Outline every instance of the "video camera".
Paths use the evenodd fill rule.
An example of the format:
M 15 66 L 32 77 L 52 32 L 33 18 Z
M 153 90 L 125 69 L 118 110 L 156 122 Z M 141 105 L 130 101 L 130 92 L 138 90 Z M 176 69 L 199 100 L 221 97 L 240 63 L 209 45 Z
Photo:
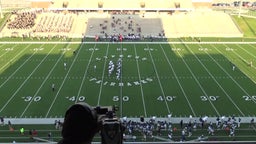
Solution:
M 100 135 L 101 133 L 101 143 L 104 144 L 122 144 L 123 142 L 123 134 L 124 128 L 120 120 L 116 115 L 115 112 L 118 111 L 118 107 L 114 106 L 102 107 L 98 106 L 93 108 L 96 112 L 98 118 L 98 122 L 102 123 L 101 124 Z

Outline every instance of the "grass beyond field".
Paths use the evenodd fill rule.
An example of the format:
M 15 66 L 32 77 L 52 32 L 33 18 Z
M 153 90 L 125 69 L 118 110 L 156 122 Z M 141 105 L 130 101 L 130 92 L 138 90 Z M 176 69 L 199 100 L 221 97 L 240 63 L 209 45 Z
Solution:
M 118 116 L 137 117 L 141 116 L 148 117 L 154 116 L 161 117 L 166 117 L 169 113 L 174 117 L 187 117 L 191 115 L 195 117 L 204 116 L 226 116 L 235 115 L 241 117 L 246 117 L 255 116 L 256 100 L 255 86 L 256 78 L 256 49 L 255 44 L 251 43 L 240 44 L 236 43 L 210 43 L 206 44 L 200 43 L 101 43 L 86 43 L 82 44 L 76 43 L 41 43 L 37 44 L 0 44 L 0 95 L 1 99 L 0 104 L 0 116 L 21 118 L 30 117 L 40 117 L 44 118 L 55 117 L 63 117 L 65 112 L 70 105 L 81 101 L 86 102 L 93 106 L 109 106 L 116 105 L 119 107 Z M 119 58 L 122 58 L 121 75 L 119 81 L 116 77 L 117 67 L 116 63 Z M 109 61 L 113 61 L 115 68 L 111 75 L 108 74 Z M 55 90 L 52 91 L 51 85 L 55 83 Z M 66 69 L 63 63 L 67 64 Z

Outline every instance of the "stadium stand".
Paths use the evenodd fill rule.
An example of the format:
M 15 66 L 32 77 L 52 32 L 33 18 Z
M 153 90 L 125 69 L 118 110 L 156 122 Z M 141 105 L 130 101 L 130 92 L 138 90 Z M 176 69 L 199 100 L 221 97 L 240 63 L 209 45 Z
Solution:
M 138 15 L 109 15 L 108 18 L 91 18 L 88 20 L 88 24 L 89 28 L 87 29 L 86 34 L 88 36 L 92 36 L 96 34 L 101 36 L 105 36 L 105 34 L 110 35 L 115 35 L 120 34 L 128 36 L 129 35 L 134 35 L 138 36 L 142 35 L 146 36 L 155 35 L 162 32 L 162 24 L 160 19 L 158 18 L 148 18 L 146 19 L 142 18 Z
M 73 20 L 73 19 L 72 15 L 68 14 L 62 14 L 55 16 L 57 15 L 53 15 L 44 13 L 45 14 L 41 16 L 41 18 L 34 31 L 37 32 L 70 32 L 72 26 Z
M 127 14 L 123 15 L 114 14 L 114 15 L 106 13 L 100 14 L 97 12 L 90 13 L 80 12 L 48 12 L 37 12 L 34 26 L 30 26 L 22 29 L 13 27 L 17 16 L 13 15 L 7 25 L 10 27 L 5 27 L 2 32 L 2 36 L 11 36 L 16 32 L 20 37 L 29 31 L 35 35 L 46 36 L 51 35 L 53 36 L 61 34 L 70 37 L 82 37 L 83 34 L 89 37 L 94 37 L 95 35 L 104 36 L 106 32 L 107 35 L 120 34 L 126 35 L 130 34 L 140 35 L 145 37 L 152 36 L 166 35 L 164 37 L 185 37 L 189 36 L 198 37 L 240 37 L 243 35 L 238 28 L 229 15 L 222 12 L 216 12 L 212 11 L 204 12 L 199 11 L 176 13 L 171 14 L 165 13 L 160 13 L 148 12 L 144 14 Z
M 237 27 L 229 15 L 222 12 L 208 11 L 206 12 L 196 11 L 194 12 L 181 13 L 170 15 L 165 15 L 163 19 L 162 17 L 164 29 L 166 32 L 167 37 L 185 37 L 189 36 L 200 37 L 232 37 L 240 37 L 243 35 L 239 29 Z
M 209 3 L 205 4 L 207 2 L 202 3 L 204 9 L 194 9 L 193 1 L 189 0 L 174 1 L 162 0 L 157 1 L 151 0 L 140 1 L 132 0 L 128 3 L 121 1 L 94 1 L 86 0 L 82 1 L 60 0 L 55 0 L 53 1 L 49 1 L 49 9 L 42 8 L 30 9 L 30 11 L 34 15 L 24 21 L 19 21 L 19 25 L 14 26 L 20 19 L 18 15 L 14 13 L 8 21 L 7 26 L 1 31 L 2 37 L 33 35 L 37 37 L 59 36 L 59 35 L 67 37 L 94 37 L 95 35 L 102 36 L 117 34 L 129 35 L 129 34 L 147 37 L 151 36 L 178 37 L 242 37 L 243 33 L 239 29 L 227 13 L 213 11 L 205 7 Z M 36 5 L 30 3 L 31 7 Z M 24 13 L 24 11 L 20 11 L 17 13 Z M 25 24 L 30 21 L 29 25 Z M 200 4 L 197 0 L 197 5 Z M 20 26 L 21 24 L 26 26 Z
M 17 8 L 15 9 L 20 8 L 30 8 L 31 4 L 31 1 L 25 0 L 1 0 L 1 5 L 3 9 L 6 8 L 10 9 L 11 8 Z
M 192 6 L 191 0 L 181 0 L 177 1 L 161 0 L 156 0 L 158 1 L 152 0 L 146 0 L 142 1 L 134 0 L 130 0 L 128 3 L 123 1 L 107 0 L 92 1 L 90 0 L 77 1 L 65 0 L 55 0 L 53 4 L 52 3 L 51 8 L 59 8 L 63 6 L 63 3 L 68 3 L 68 8 L 89 8 L 87 9 L 99 7 L 100 4 L 102 4 L 102 7 L 105 8 L 113 8 L 111 9 L 120 8 L 124 9 L 131 8 L 141 8 L 143 4 L 144 6 L 142 7 L 149 8 L 174 8 L 176 3 L 178 2 L 182 7 L 191 8 Z
M 15 14 L 14 20 L 10 20 L 12 21 L 7 25 L 8 29 L 28 29 L 32 28 L 35 24 L 34 20 L 36 19 L 36 14 L 33 12 L 24 12 L 16 13 L 15 11 L 14 15 Z

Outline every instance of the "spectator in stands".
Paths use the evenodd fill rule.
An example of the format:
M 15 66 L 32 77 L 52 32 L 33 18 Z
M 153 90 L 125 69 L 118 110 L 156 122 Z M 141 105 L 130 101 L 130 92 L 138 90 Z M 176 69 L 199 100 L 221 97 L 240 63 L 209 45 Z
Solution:
M 252 118 L 250 122 L 250 126 L 248 127 L 254 128 L 255 126 L 254 122 L 254 118 Z
M 24 135 L 25 130 L 24 130 L 23 126 L 21 129 L 20 127 L 20 134 L 23 135 Z
M 180 123 L 180 127 L 182 130 L 183 126 L 183 120 L 181 120 Z
M 70 107 L 66 112 L 62 131 L 62 135 L 63 139 L 58 143 L 61 144 L 90 144 L 94 136 L 99 130 L 99 125 L 97 115 L 94 109 L 91 108 L 88 104 L 84 103 L 79 103 Z
M 33 137 L 32 130 L 29 130 L 29 136 L 31 140 Z
M 37 130 L 33 129 L 32 134 L 33 138 L 34 137 L 38 136 L 38 134 Z
M 54 140 L 52 138 L 52 133 L 50 131 L 47 136 L 48 136 L 49 141 L 50 141 Z
M 0 117 L 0 122 L 3 127 L 4 124 L 4 118 L 2 117 Z
M 16 13 L 16 15 L 17 15 L 15 19 L 9 23 L 7 27 L 10 29 L 27 29 L 31 28 L 35 25 L 35 21 L 36 15 L 34 12 L 23 12 L 19 13 Z
M 186 134 L 184 128 L 181 133 L 181 142 L 186 140 L 185 135 Z
M 50 14 L 44 15 L 42 16 L 38 23 L 35 27 L 34 32 L 54 32 L 59 33 L 63 32 L 67 33 L 70 32 L 71 29 L 73 24 L 74 19 L 72 14 L 66 13 L 68 14 L 57 13 L 51 14 L 53 13 L 48 13 Z
M 240 128 L 241 122 L 241 118 L 239 118 L 238 121 L 237 125 L 238 127 L 239 128 Z

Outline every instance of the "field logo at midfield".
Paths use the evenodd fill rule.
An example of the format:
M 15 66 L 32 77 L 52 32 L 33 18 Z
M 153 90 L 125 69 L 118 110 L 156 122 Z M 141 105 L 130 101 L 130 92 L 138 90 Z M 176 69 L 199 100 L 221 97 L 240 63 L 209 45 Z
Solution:
M 125 55 L 121 54 L 119 55 L 112 55 L 100 57 L 96 57 L 95 60 L 96 62 L 103 61 L 101 60 L 107 61 L 105 70 L 106 69 L 108 69 L 108 63 L 109 61 L 113 61 L 115 66 L 115 71 L 111 74 L 110 79 L 111 80 L 102 80 L 100 77 L 96 78 L 95 74 L 88 80 L 91 82 L 93 82 L 97 84 L 102 84 L 105 86 L 117 86 L 121 87 L 126 86 L 130 87 L 131 86 L 139 86 L 142 84 L 146 84 L 152 82 L 153 80 L 154 79 L 149 76 L 139 79 L 139 77 L 138 76 L 138 80 L 126 81 L 128 80 L 123 81 L 123 80 L 121 81 L 115 78 L 113 78 L 111 77 L 115 77 L 116 71 L 116 67 L 117 67 L 116 63 L 118 60 L 119 59 L 124 59 L 128 61 L 133 60 L 137 61 L 138 62 L 147 62 L 148 59 L 145 57 L 130 55 L 131 54 Z M 120 51 L 127 51 L 127 48 L 118 48 L 115 50 Z M 126 68 L 125 65 L 122 65 L 122 72 Z M 150 50 L 153 51 L 150 49 L 145 48 L 144 50 L 146 51 Z M 106 71 L 104 75 L 108 75 Z M 134 79 L 134 77 L 131 77 L 131 79 Z M 125 79 L 130 79 L 128 78 L 122 78 Z M 152 72 L 153 74 L 153 70 L 152 68 Z M 95 70 L 90 70 L 93 71 Z

